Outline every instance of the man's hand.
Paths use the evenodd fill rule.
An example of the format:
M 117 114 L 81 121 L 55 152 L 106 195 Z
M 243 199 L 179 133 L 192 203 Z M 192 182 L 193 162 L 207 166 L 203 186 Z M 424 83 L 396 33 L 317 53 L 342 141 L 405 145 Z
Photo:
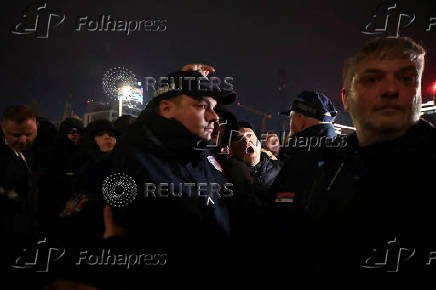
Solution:
M 213 66 L 202 64 L 188 64 L 184 66 L 183 65 L 182 71 L 198 71 L 205 77 L 207 77 L 210 72 L 215 72 L 215 70 Z

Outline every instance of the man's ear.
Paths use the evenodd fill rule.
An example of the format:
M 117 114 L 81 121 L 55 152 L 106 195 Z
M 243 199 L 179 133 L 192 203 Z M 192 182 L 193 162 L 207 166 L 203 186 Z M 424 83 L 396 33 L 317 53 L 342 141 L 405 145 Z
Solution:
M 169 119 L 169 118 L 173 117 L 172 114 L 172 109 L 174 104 L 170 101 L 168 100 L 161 100 L 159 104 L 159 111 L 160 115 L 164 117 Z
M 348 109 L 348 91 L 344 88 L 342 88 L 341 93 L 341 98 L 343 105 L 345 111 L 348 111 L 349 107 Z
M 297 116 L 298 120 L 298 123 L 300 128 L 298 129 L 301 131 L 307 128 L 308 126 L 308 117 L 307 117 L 304 115 L 300 113 L 299 112 Z

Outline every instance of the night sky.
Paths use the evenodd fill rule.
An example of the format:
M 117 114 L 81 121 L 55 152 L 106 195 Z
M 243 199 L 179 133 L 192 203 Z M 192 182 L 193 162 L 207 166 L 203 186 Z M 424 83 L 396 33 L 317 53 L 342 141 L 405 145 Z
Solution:
M 280 129 L 281 121 L 276 112 L 286 110 L 291 99 L 302 90 L 320 90 L 330 97 L 340 111 L 341 72 L 344 59 L 351 54 L 373 35 L 367 35 L 361 32 L 362 28 L 373 20 L 371 16 L 383 1 L 157 1 L 43 1 L 49 10 L 65 13 L 65 21 L 58 26 L 50 29 L 48 38 L 36 38 L 35 34 L 23 35 L 12 34 L 11 29 L 23 20 L 23 11 L 33 2 L 25 0 L 2 3 L 1 32 L 1 58 L 0 69 L 1 87 L 0 110 L 11 104 L 30 104 L 36 100 L 41 114 L 56 123 L 63 115 L 63 101 L 71 94 L 74 111 L 82 118 L 86 100 L 91 97 L 101 101 L 106 101 L 101 84 L 104 73 L 111 68 L 121 66 L 130 69 L 141 82 L 146 76 L 164 76 L 188 63 L 204 63 L 212 65 L 217 69 L 216 76 L 232 76 L 241 103 L 272 114 L 273 118 L 268 123 L 269 129 Z M 409 1 L 397 1 L 397 10 L 416 17 L 409 27 L 400 30 L 400 35 L 410 36 L 423 45 L 428 51 L 423 83 L 424 102 L 432 96 L 431 83 L 436 80 L 436 23 L 431 31 L 426 32 L 428 19 L 436 16 L 436 1 Z M 128 35 L 124 32 L 75 31 L 78 17 L 85 16 L 96 19 L 102 14 L 109 15 L 114 19 L 139 20 L 166 20 L 166 31 L 153 32 L 137 31 Z M 286 69 L 289 92 L 285 97 L 278 93 L 278 69 Z M 252 121 L 256 127 L 260 126 L 260 119 L 254 114 L 233 107 L 239 118 Z M 348 115 L 341 113 L 338 119 L 340 123 L 351 125 Z M 385 16 L 379 13 L 379 20 Z M 391 16 L 391 26 L 395 19 Z

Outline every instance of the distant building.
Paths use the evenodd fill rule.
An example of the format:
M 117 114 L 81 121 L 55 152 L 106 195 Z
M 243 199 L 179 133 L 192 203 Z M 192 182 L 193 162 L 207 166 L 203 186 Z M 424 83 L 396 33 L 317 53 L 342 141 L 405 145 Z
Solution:
M 124 116 L 129 116 L 133 118 L 137 118 L 141 112 L 143 108 L 143 90 L 141 86 L 140 88 L 141 83 L 138 83 L 138 87 L 134 88 L 119 88 L 118 95 L 118 100 L 110 102 L 97 102 L 92 98 L 87 100 L 87 102 L 83 121 L 85 126 L 86 126 L 94 120 L 103 119 L 113 122 L 121 115 Z M 120 107 L 120 98 L 122 101 L 122 107 Z

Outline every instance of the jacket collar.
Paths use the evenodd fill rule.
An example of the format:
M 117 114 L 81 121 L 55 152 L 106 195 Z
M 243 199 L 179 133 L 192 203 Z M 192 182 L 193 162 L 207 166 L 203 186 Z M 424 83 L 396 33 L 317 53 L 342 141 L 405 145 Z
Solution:
M 293 138 L 306 137 L 317 136 L 322 137 L 320 136 L 335 137 L 337 135 L 333 126 L 331 123 L 322 123 L 307 128 L 299 132 L 292 136 Z
M 415 124 L 403 135 L 393 140 L 383 142 L 376 144 L 363 147 L 359 146 L 356 132 L 350 134 L 347 138 L 348 149 L 354 151 L 358 150 L 359 152 L 364 153 L 387 151 L 392 152 L 394 148 L 397 148 L 398 146 L 405 147 L 403 146 L 409 147 L 415 144 L 421 143 L 423 140 L 421 139 L 427 139 L 429 136 L 428 131 L 434 129 L 432 125 L 426 121 L 420 120 Z

